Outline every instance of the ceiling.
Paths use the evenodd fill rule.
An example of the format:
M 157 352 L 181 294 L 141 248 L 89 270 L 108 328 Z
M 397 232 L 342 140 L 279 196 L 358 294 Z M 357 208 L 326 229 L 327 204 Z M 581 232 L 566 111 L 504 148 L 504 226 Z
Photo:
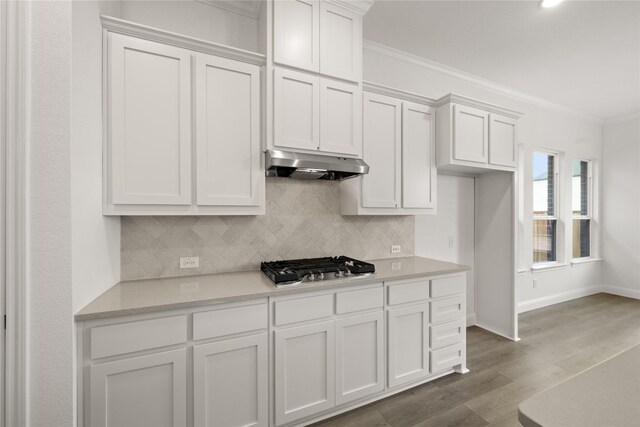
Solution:
M 369 40 L 410 53 L 494 82 L 519 92 L 580 111 L 599 119 L 605 120 L 640 112 L 640 1 L 566 1 L 555 8 L 542 9 L 537 1 L 477 1 L 377 0 L 364 19 L 364 37 Z

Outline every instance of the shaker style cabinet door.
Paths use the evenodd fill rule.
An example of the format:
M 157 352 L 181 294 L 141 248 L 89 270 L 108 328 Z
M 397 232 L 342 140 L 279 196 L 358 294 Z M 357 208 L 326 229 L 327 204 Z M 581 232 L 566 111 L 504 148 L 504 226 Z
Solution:
M 255 426 L 268 426 L 268 374 L 267 333 L 249 336 L 206 344 L 196 345 L 194 349 L 194 424 L 199 427 L 210 426 L 224 427 Z
M 363 153 L 363 158 L 370 168 L 370 172 L 362 177 L 362 207 L 394 208 L 398 206 L 401 189 L 400 175 L 401 159 L 401 115 L 402 101 L 386 96 L 365 92 L 364 96 L 363 121 L 363 138 L 364 142 Z
M 275 331 L 275 419 L 277 425 L 285 424 L 323 411 L 332 408 L 335 403 L 334 334 L 334 321 L 324 322 L 284 329 Z
M 273 2 L 274 8 L 274 62 L 318 73 L 320 59 L 319 48 L 320 26 L 320 2 L 316 0 L 277 0 Z
M 429 372 L 428 309 L 427 303 L 388 309 L 388 387 L 393 387 L 426 377 Z
M 320 6 L 320 73 L 326 75 L 356 82 L 362 80 L 362 15 L 323 1 Z
M 320 151 L 330 153 L 343 154 L 360 157 L 362 156 L 362 92 L 359 86 L 339 82 L 335 80 L 320 78 L 320 124 L 321 128 Z
M 118 34 L 109 33 L 108 37 L 107 82 L 107 116 L 108 196 L 112 204 L 124 204 L 189 205 L 191 201 L 191 84 L 190 53 L 182 49 Z
M 489 163 L 501 166 L 516 167 L 516 151 L 515 147 L 516 139 L 516 126 L 517 120 L 508 117 L 492 113 L 489 116 Z
M 253 65 L 208 55 L 198 54 L 195 59 L 196 135 L 197 205 L 229 206 L 258 206 L 260 202 L 260 186 L 262 182 L 260 143 L 260 67 Z
M 454 117 L 453 122 L 453 155 L 454 159 L 482 163 L 487 163 L 488 159 L 488 112 L 478 109 L 461 105 L 454 105 L 453 110 Z
M 90 381 L 90 418 L 88 425 L 95 427 L 177 427 L 186 425 L 187 396 L 186 389 L 187 378 L 186 359 L 186 348 L 109 362 L 91 365 L 89 369 Z
M 436 204 L 436 179 L 435 154 L 434 111 L 431 107 L 409 102 L 403 102 L 402 125 L 403 132 L 402 141 L 402 208 L 433 208 Z

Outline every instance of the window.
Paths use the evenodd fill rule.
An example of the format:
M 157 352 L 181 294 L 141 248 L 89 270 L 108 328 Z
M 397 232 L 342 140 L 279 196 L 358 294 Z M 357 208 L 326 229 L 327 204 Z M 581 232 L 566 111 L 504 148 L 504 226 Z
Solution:
M 573 231 L 573 258 L 585 258 L 591 256 L 590 244 L 591 240 L 591 208 L 592 200 L 591 192 L 592 172 L 591 161 L 585 160 L 574 159 L 572 165 L 572 199 Z
M 557 155 L 544 152 L 533 152 L 533 263 L 557 262 L 557 186 L 558 178 Z

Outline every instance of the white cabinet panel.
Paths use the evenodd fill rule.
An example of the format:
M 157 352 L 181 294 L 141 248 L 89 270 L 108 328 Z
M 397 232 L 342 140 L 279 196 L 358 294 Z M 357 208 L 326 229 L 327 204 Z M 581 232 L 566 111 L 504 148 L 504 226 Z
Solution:
M 364 92 L 364 141 L 366 141 L 363 151 L 365 161 L 370 167 L 370 172 L 362 178 L 362 207 L 393 208 L 397 207 L 400 196 L 400 179 L 399 174 L 401 159 L 401 100 L 381 95 Z
M 217 426 L 221 427 L 250 426 L 268 426 L 268 374 L 267 333 L 194 346 L 194 425 L 199 426 Z
M 515 150 L 516 136 L 516 120 L 511 118 L 492 113 L 489 117 L 489 163 L 502 166 L 516 167 L 516 154 Z
M 258 206 L 260 202 L 262 179 L 260 149 L 260 67 L 253 65 L 208 55 L 198 54 L 195 60 L 196 87 L 194 92 L 196 97 L 197 113 L 196 117 L 197 205 L 232 206 Z
M 428 307 L 427 303 L 388 309 L 388 383 L 390 388 L 426 377 L 429 372 L 428 360 L 429 356 L 428 329 Z
M 489 114 L 485 111 L 475 108 L 461 105 L 454 105 L 453 137 L 454 145 L 453 157 L 457 160 L 462 160 L 474 162 L 487 163 L 488 159 L 488 118 Z
M 384 358 L 383 311 L 339 319 L 335 321 L 336 339 L 336 404 L 341 404 L 373 394 L 384 389 Z
M 88 424 L 94 427 L 142 427 L 185 426 L 187 397 L 186 390 L 186 349 L 171 351 L 130 358 L 111 362 L 91 365 L 89 369 L 90 381 L 90 420 Z
M 200 340 L 225 336 L 240 333 L 258 331 L 267 329 L 268 325 L 268 307 L 266 303 L 261 304 L 257 304 L 199 312 L 193 314 L 193 330 L 192 334 L 194 340 Z
M 435 208 L 436 194 L 436 181 L 434 127 L 434 109 L 420 104 L 403 102 L 402 125 L 402 208 Z
M 465 305 L 465 295 L 459 295 L 454 297 L 432 301 L 431 304 L 431 323 L 437 323 L 455 319 L 466 316 Z
M 431 373 L 437 373 L 463 363 L 465 355 L 465 343 L 460 343 L 452 345 L 437 350 L 431 351 Z
M 277 0 L 273 2 L 274 8 L 274 62 L 312 71 L 318 72 L 320 57 L 319 53 L 320 9 L 319 0 Z
M 117 34 L 108 34 L 108 62 L 107 80 L 108 96 L 107 115 L 109 196 L 114 204 L 144 204 L 188 205 L 191 201 L 191 140 L 190 55 L 188 51 L 170 46 Z
M 318 150 L 320 137 L 319 125 L 320 90 L 318 77 L 299 72 L 277 68 L 274 71 L 274 144 L 279 147 L 297 148 L 311 150 Z
M 356 82 L 362 79 L 362 15 L 322 1 L 320 15 L 320 73 Z
M 466 319 L 462 318 L 454 321 L 431 326 L 430 329 L 430 344 L 432 349 L 437 349 L 452 344 L 464 341 L 465 337 Z
M 335 403 L 334 335 L 334 321 L 329 321 L 275 331 L 275 414 L 276 424 L 280 425 L 332 408 Z
M 353 85 L 322 78 L 320 82 L 320 123 L 321 127 L 320 150 L 324 152 L 362 156 L 362 91 L 358 85 Z

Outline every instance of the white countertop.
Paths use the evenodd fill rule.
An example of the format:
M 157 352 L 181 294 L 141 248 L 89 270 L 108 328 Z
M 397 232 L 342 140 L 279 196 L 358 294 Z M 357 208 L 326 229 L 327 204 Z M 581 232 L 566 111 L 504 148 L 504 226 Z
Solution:
M 468 266 L 419 257 L 386 258 L 371 261 L 376 267 L 376 273 L 365 277 L 331 280 L 278 288 L 260 271 L 250 271 L 127 281 L 116 284 L 89 304 L 75 315 L 75 320 L 80 321 L 165 310 L 190 307 L 277 296 L 301 292 L 326 289 L 392 280 L 397 280 L 456 273 L 471 270 Z

